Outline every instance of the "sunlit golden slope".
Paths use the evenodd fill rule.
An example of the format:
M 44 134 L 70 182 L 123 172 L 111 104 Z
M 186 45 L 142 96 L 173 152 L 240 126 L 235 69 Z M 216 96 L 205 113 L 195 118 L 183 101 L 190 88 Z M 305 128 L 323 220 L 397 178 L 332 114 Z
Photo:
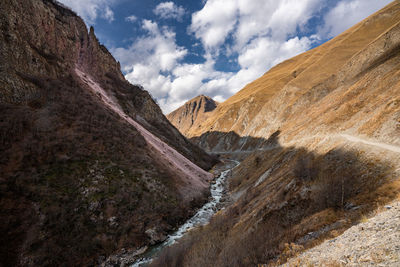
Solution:
M 258 79 L 246 86 L 236 94 L 218 106 L 208 120 L 202 123 L 202 127 L 192 127 L 187 136 L 191 137 L 200 136 L 208 131 L 226 132 L 233 131 L 240 135 L 266 138 L 279 129 L 281 133 L 281 142 L 289 141 L 316 134 L 348 131 L 353 134 L 373 137 L 394 143 L 400 144 L 399 132 L 400 108 L 400 68 L 399 64 L 400 42 L 400 1 L 395 1 L 330 41 L 316 48 L 288 60 L 274 67 Z

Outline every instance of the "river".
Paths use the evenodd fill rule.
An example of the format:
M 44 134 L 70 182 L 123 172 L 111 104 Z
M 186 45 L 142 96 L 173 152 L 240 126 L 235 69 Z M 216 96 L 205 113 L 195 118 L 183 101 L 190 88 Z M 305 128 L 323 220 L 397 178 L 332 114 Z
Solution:
M 207 224 L 211 218 L 220 208 L 218 204 L 220 203 L 224 193 L 226 179 L 229 177 L 232 170 L 239 165 L 239 161 L 228 159 L 224 159 L 225 166 L 226 170 L 222 171 L 216 180 L 214 184 L 212 184 L 210 189 L 211 193 L 210 201 L 203 205 L 196 213 L 196 214 L 189 219 L 176 231 L 170 235 L 168 237 L 164 242 L 158 245 L 153 247 L 143 254 L 142 257 L 135 261 L 131 267 L 144 267 L 151 263 L 152 261 L 158 254 L 162 249 L 171 245 L 181 238 L 191 229 Z

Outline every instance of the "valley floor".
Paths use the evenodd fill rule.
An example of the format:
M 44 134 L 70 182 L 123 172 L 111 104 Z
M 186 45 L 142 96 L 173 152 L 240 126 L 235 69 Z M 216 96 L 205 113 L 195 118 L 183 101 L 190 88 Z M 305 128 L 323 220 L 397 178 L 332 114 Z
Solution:
M 385 206 L 383 211 L 379 212 L 374 216 L 370 218 L 364 218 L 361 223 L 355 225 L 347 230 L 341 235 L 335 238 L 328 240 L 290 260 L 282 266 L 288 267 L 301 266 L 400 266 L 400 201 L 396 200 L 390 204 Z

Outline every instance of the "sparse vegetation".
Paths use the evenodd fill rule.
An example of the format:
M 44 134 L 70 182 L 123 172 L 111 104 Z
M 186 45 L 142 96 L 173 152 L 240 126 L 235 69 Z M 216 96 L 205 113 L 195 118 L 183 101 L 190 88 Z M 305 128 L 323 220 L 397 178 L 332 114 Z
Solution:
M 2 29 L 8 34 L 0 36 L 5 42 L 0 49 L 4 57 L 1 63 L 0 126 L 0 167 L 1 171 L 0 188 L 2 193 L 0 197 L 0 265 L 11 266 L 57 266 L 96 265 L 99 256 L 105 257 L 122 248 L 134 249 L 150 243 L 150 238 L 144 231 L 155 226 L 160 233 L 165 234 L 175 228 L 193 213 L 193 209 L 206 200 L 205 195 L 191 200 L 184 200 L 176 182 L 176 174 L 157 159 L 137 130 L 108 109 L 75 74 L 74 69 L 79 64 L 102 86 L 116 97 L 129 115 L 148 119 L 146 126 L 193 161 L 200 161 L 202 168 L 210 168 L 214 159 L 190 143 L 171 126 L 146 91 L 125 81 L 117 63 L 105 47 L 99 44 L 92 31 L 88 34 L 84 22 L 68 9 L 58 5 L 56 1 L 17 1 L 0 3 Z M 24 20 L 16 20 L 12 27 L 7 24 L 11 17 L 18 17 L 25 13 Z M 46 21 L 46 32 L 37 30 L 42 21 Z
M 173 229 L 189 215 L 185 212 L 205 200 L 195 200 L 185 206 L 179 198 L 175 188 L 168 174 L 153 163 L 151 158 L 143 157 L 146 144 L 141 136 L 133 129 L 115 119 L 113 115 L 91 101 L 91 97 L 86 94 L 73 79 L 67 77 L 63 80 L 44 79 L 40 77 L 31 77 L 35 84 L 40 84 L 44 97 L 40 107 L 33 108 L 25 105 L 1 106 L 0 133 L 0 147 L 5 153 L 1 160 L 2 166 L 8 166 L 8 171 L 4 173 L 6 180 L 0 184 L 3 192 L 8 192 L 2 196 L 3 203 L 1 216 L 5 222 L 2 229 L 3 234 L 16 223 L 36 228 L 30 240 L 24 241 L 27 245 L 27 253 L 35 265 L 57 265 L 80 262 L 85 265 L 90 263 L 94 255 L 108 255 L 121 246 L 128 247 L 140 246 L 149 238 L 143 233 L 148 225 L 164 225 L 164 229 Z M 30 217 L 31 225 L 22 224 L 25 218 L 20 215 L 26 211 L 8 207 L 7 202 L 22 202 L 35 212 Z M 108 220 L 115 216 L 117 225 L 112 226 Z M 2 244 L 7 245 L 7 235 L 3 235 Z M 17 233 L 23 233 L 26 229 L 16 229 Z M 15 258 L 7 256 L 11 265 Z M 22 157 L 13 157 L 18 150 Z M 15 234 L 11 234 L 10 238 L 15 238 Z M 8 249 L 1 249 L 6 254 Z
M 231 190 L 247 188 L 243 196 L 223 213 L 216 215 L 209 225 L 191 232 L 178 244 L 164 251 L 152 266 L 255 266 L 261 263 L 268 264 L 285 262 L 289 258 L 295 256 L 304 249 L 314 245 L 346 228 L 350 221 L 358 221 L 362 213 L 375 208 L 376 197 L 368 197 L 379 191 L 391 169 L 390 165 L 382 162 L 374 163 L 360 155 L 355 151 L 332 150 L 322 155 L 315 154 L 304 149 L 286 148 L 276 148 L 275 150 L 257 154 L 245 160 L 236 172 L 231 184 Z M 257 187 L 252 186 L 264 172 L 272 167 L 273 171 L 267 179 Z M 344 203 L 363 203 L 363 207 L 356 210 L 345 210 Z M 262 168 L 246 180 L 240 172 Z M 262 167 L 257 166 L 256 156 L 261 159 Z M 285 167 L 274 168 L 273 165 Z M 307 233 L 315 233 L 309 237 Z

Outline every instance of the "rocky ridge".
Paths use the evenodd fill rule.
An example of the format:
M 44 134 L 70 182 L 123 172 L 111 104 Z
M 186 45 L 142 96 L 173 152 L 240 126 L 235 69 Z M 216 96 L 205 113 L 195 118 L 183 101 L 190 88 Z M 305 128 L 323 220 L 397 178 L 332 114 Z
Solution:
M 204 95 L 200 95 L 186 102 L 184 105 L 167 115 L 168 120 L 183 134 L 185 135 L 193 129 L 193 127 L 201 128 L 203 123 L 207 118 L 211 116 L 212 112 L 215 110 L 218 105 L 218 103 L 211 98 Z

